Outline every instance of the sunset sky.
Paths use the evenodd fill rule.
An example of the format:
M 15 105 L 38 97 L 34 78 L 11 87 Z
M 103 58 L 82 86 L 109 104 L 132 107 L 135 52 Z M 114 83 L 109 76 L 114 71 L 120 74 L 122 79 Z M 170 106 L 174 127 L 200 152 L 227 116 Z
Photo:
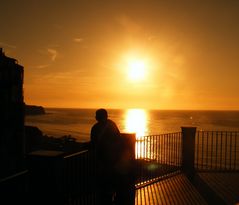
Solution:
M 160 109 L 190 109 L 239 110 L 239 0 L 216 1 L 202 0 L 198 1 L 194 0 L 189 1 L 133 0 L 124 1 L 118 0 L 84 0 L 0 0 L 0 44 L 6 55 L 17 59 L 19 63 L 24 66 L 24 99 L 27 104 L 41 105 L 47 107 L 108 108 L 137 108 Z

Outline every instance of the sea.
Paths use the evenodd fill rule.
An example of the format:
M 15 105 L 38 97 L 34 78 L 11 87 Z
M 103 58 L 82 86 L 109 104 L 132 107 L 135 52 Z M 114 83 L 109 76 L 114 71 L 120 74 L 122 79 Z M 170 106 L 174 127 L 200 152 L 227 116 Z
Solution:
M 195 127 L 199 130 L 208 131 L 239 131 L 239 111 L 218 111 L 210 110 L 212 111 L 180 110 L 157 110 L 135 109 L 107 109 L 109 117 L 112 120 L 117 124 L 122 133 L 136 133 L 137 137 L 143 136 L 154 135 L 166 133 L 180 132 L 182 127 Z M 36 126 L 46 135 L 58 138 L 67 135 L 75 138 L 79 142 L 86 142 L 90 140 L 90 130 L 94 123 L 96 123 L 95 114 L 96 109 L 54 108 L 45 108 L 46 114 L 42 115 L 33 115 L 25 117 L 25 125 Z

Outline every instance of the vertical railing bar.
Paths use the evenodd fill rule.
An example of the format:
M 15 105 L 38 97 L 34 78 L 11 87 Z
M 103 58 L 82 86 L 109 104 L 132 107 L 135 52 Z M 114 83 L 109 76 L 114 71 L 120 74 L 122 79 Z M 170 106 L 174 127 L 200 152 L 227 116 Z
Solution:
M 225 142 L 225 166 L 224 164 L 226 170 L 227 168 L 227 142 L 228 136 L 228 132 L 225 133 L 225 139 L 226 137 Z
M 168 134 L 168 157 L 169 161 L 168 164 L 171 165 L 171 150 L 170 152 L 171 144 L 171 134 Z
M 176 165 L 176 134 L 175 132 L 173 140 L 174 148 L 174 156 L 173 154 L 174 159 L 173 157 L 173 163 L 175 167 Z
M 151 162 L 151 149 L 152 151 L 151 142 L 152 136 L 149 136 L 149 138 L 148 143 L 149 141 L 148 150 L 148 157 Z
M 176 160 L 177 166 L 180 166 L 180 156 L 179 154 L 180 150 L 179 152 L 179 146 L 178 146 L 180 142 L 180 135 L 181 134 L 177 133 L 176 138 Z
M 164 163 L 167 164 L 167 134 L 164 135 L 165 140 L 164 147 L 165 152 L 164 153 Z
M 230 132 L 230 146 L 229 146 L 231 150 L 232 144 L 232 132 Z M 230 151 L 230 164 L 229 168 L 231 171 L 232 167 L 231 169 L 231 165 L 232 161 L 231 163 L 232 159 L 231 160 L 232 156 L 232 151 Z
M 197 168 L 198 170 L 198 152 L 197 148 L 198 142 L 197 141 L 199 133 L 199 131 L 197 131 L 195 137 L 195 165 L 194 165 L 196 170 Z
M 173 163 L 175 167 L 176 165 L 176 133 L 172 136 L 174 136 L 173 139 L 174 148 L 174 152 L 173 156 L 174 158 L 173 159 Z
M 179 142 L 178 143 L 178 149 L 179 163 L 181 167 L 182 164 L 182 146 L 181 148 L 182 140 L 182 133 L 181 133 Z
M 160 145 L 159 138 L 160 137 L 156 136 L 156 159 L 158 164 L 159 162 L 159 157 L 160 157 L 159 153 Z
M 201 146 L 201 169 L 204 169 L 204 153 L 203 150 L 204 152 L 203 146 L 204 148 L 204 131 L 202 135 Z
M 234 155 L 234 170 L 238 170 L 236 168 L 236 163 L 237 159 L 236 161 L 237 157 L 237 134 L 235 131 L 234 139 L 235 137 L 234 144 L 234 152 L 235 150 Z
M 179 144 L 181 144 L 181 135 L 182 137 L 181 133 L 182 132 L 178 133 L 177 138 L 177 154 L 178 162 L 178 166 L 181 166 L 181 160 L 180 149 Z
M 148 136 L 147 145 L 146 149 L 147 153 L 147 158 L 149 164 L 150 162 L 150 146 L 151 136 Z M 151 173 L 149 173 L 148 177 L 148 181 L 149 181 L 151 177 Z
M 154 162 L 155 157 L 154 156 L 154 134 L 152 137 L 152 143 L 151 141 L 152 145 L 152 159 Z
M 175 142 L 175 166 L 178 166 L 178 162 L 177 149 L 177 136 L 178 136 L 176 132 L 175 135 L 175 140 L 174 138 Z
M 142 152 L 142 156 L 141 154 L 142 160 L 142 162 L 144 161 L 145 157 L 145 152 L 144 148 L 145 150 L 146 137 L 145 135 L 141 144 L 142 146 L 141 145 Z M 143 183 L 144 171 L 144 166 L 143 168 L 144 164 L 142 163 L 141 164 L 141 177 L 140 175 L 141 178 L 140 183 L 142 184 Z
M 147 163 L 147 154 L 148 140 L 148 135 L 146 138 L 144 150 L 145 150 L 145 159 Z M 147 178 L 146 181 L 148 181 L 148 176 L 145 177 Z M 145 169 L 144 168 L 144 170 L 145 170 Z M 144 175 L 145 175 L 145 174 L 144 173 Z
M 155 157 L 154 156 L 154 135 L 152 135 L 152 143 L 151 141 L 152 145 L 152 159 L 154 162 Z
M 206 150 L 206 169 L 208 169 L 208 161 L 209 155 L 208 157 L 209 153 L 208 155 L 209 150 L 208 146 L 209 148 L 209 144 L 208 133 L 206 135 L 207 140 L 206 138 L 206 145 L 207 143 Z
M 180 139 L 178 143 L 178 148 L 179 162 L 180 166 L 182 166 L 182 146 L 181 148 L 182 140 L 182 132 L 180 135 Z
M 156 161 L 156 136 L 154 134 L 153 139 L 153 144 L 154 150 L 153 148 L 154 155 L 153 153 L 154 156 L 153 157 Z
M 159 157 L 158 155 L 159 159 L 159 163 L 161 163 L 161 152 L 162 148 L 161 141 L 161 137 L 159 134 L 158 139 L 158 149 Z
M 196 159 L 196 165 L 198 170 L 199 168 L 199 139 L 202 132 L 200 131 L 197 132 L 196 143 L 196 147 L 197 151 L 196 154 L 197 152 Z
M 165 134 L 164 137 L 165 140 L 164 145 L 164 151 L 165 149 L 164 156 L 164 163 L 167 164 L 167 134 Z
M 147 149 L 147 153 L 148 163 L 151 163 L 151 152 L 150 154 L 151 148 L 151 144 L 150 146 L 151 142 L 151 136 L 148 136 L 148 140 L 147 141 L 148 145 L 146 149 Z M 151 171 L 148 175 L 148 181 L 150 181 L 151 177 Z
M 154 156 L 153 158 L 154 152 L 153 140 L 154 138 L 153 137 L 155 136 L 151 136 L 151 141 L 150 145 L 151 143 L 151 148 L 150 152 L 152 152 L 151 155 L 151 160 L 153 160 Z
M 162 139 L 162 135 L 160 135 L 160 150 L 159 148 L 160 156 L 160 162 L 162 165 L 162 154 L 163 146 Z
M 239 148 L 238 145 L 238 136 L 239 138 L 238 134 L 239 132 L 235 132 L 235 135 L 237 136 L 235 136 L 237 140 L 236 151 L 235 150 L 236 154 L 236 161 L 237 163 L 235 167 L 235 170 L 238 171 L 238 158 L 239 154 L 238 149 Z
M 216 171 L 218 168 L 217 160 L 218 154 L 218 131 L 216 131 L 216 159 L 215 163 L 216 167 Z
M 179 152 L 178 151 L 179 158 L 180 162 L 179 160 L 180 166 L 182 166 L 182 146 L 181 148 L 182 140 L 182 131 L 180 135 L 180 140 L 178 144 L 178 148 Z
M 220 149 L 221 147 L 220 152 L 220 171 L 222 168 L 222 149 L 223 141 L 222 140 L 223 134 L 222 130 L 221 132 L 221 136 L 220 134 L 221 140 L 221 145 Z
M 174 160 L 175 148 L 175 144 L 174 139 L 175 135 L 174 132 L 171 136 L 171 140 L 172 138 L 171 143 L 171 144 L 173 152 L 171 152 L 171 162 L 173 166 L 174 164 Z
M 167 148 L 168 156 L 167 154 L 168 158 L 167 156 L 168 162 L 166 162 L 170 165 L 171 164 L 170 159 L 171 155 L 169 154 L 171 153 L 169 147 L 170 149 L 170 136 L 172 135 L 168 134 L 167 137 Z
M 156 148 L 157 158 L 157 163 L 160 163 L 160 151 L 159 153 L 160 147 L 160 140 L 159 136 L 156 136 L 157 141 L 156 139 L 157 143 L 156 146 L 157 144 Z
M 170 151 L 171 149 L 171 144 L 172 146 L 171 141 L 171 136 L 173 135 L 169 134 L 168 137 L 168 146 L 169 158 L 168 156 L 169 160 L 169 164 L 172 165 L 172 161 L 171 160 L 172 156 L 172 152 Z
M 172 151 L 172 165 L 176 166 L 174 165 L 176 165 L 175 160 L 175 151 L 176 147 L 175 140 L 175 132 L 172 137 L 173 153 Z
M 135 148 L 135 158 L 138 159 L 138 141 L 136 139 Z
M 207 133 L 210 133 L 211 139 L 211 169 L 213 169 L 213 165 L 214 159 L 213 153 L 214 149 L 213 150 L 214 144 L 213 134 L 209 132 Z
M 236 158 L 235 163 L 236 164 L 235 168 L 238 172 L 239 168 L 238 170 L 239 166 L 238 168 L 239 163 L 238 162 L 239 160 L 237 160 L 239 156 L 239 149 L 238 151 L 239 146 L 238 142 L 239 136 L 239 131 L 237 132 L 235 132 L 235 138 L 236 136 L 235 143 L 236 141 L 235 145 L 236 149 L 236 155 L 235 153 Z
M 154 157 L 156 164 L 157 162 L 157 137 L 158 136 L 154 135 Z
M 160 147 L 162 148 L 159 149 L 160 155 L 160 162 L 162 165 L 163 158 L 163 154 L 162 156 L 163 150 L 163 144 L 162 139 L 163 141 L 162 133 L 160 136 Z
M 174 165 L 173 159 L 174 151 L 174 133 L 173 135 L 172 133 L 170 138 L 171 138 L 170 142 L 171 140 L 171 145 L 169 146 L 171 146 L 173 151 L 171 153 L 171 158 L 170 162 L 171 160 L 171 165 Z
M 151 136 L 148 136 L 147 145 L 146 149 L 147 153 L 146 151 L 148 160 L 150 160 L 150 156 L 151 146 L 150 144 L 151 140 Z
M 146 158 L 146 150 L 145 149 L 147 145 L 146 146 L 147 141 L 147 137 L 145 135 L 144 140 L 144 145 L 143 150 L 144 148 L 143 155 L 143 160 L 147 159 Z M 143 179 L 145 174 L 144 171 L 145 170 L 143 166 L 142 169 L 142 173 L 143 171 L 142 178 Z M 145 164 L 141 165 L 144 166 L 144 165 Z M 146 178 L 146 180 L 147 180 L 147 179 Z
M 150 139 L 150 151 L 149 149 L 150 155 L 150 163 L 153 159 L 153 147 L 152 142 L 153 136 L 151 136 Z M 152 179 L 152 171 L 151 173 L 151 181 Z
M 144 153 L 144 158 L 148 159 L 147 158 L 147 149 L 148 139 L 148 135 L 145 139 Z
M 142 135 L 139 142 L 138 140 L 138 145 L 137 149 L 139 160 L 139 162 L 141 162 L 142 158 L 142 143 L 143 137 Z M 138 177 L 140 181 L 139 183 L 140 183 L 142 178 L 141 179 L 142 175 L 142 164 L 141 163 L 136 164 L 139 166 L 139 170 L 137 170 Z
M 146 148 L 147 146 L 148 136 L 146 136 L 145 139 L 144 154 L 144 158 L 147 159 L 147 152 Z
M 168 162 L 169 166 L 171 164 L 170 160 L 171 156 L 171 153 L 169 147 L 170 149 L 170 136 L 172 135 L 168 134 L 167 137 L 167 148 L 168 156 L 167 154 L 168 158 L 167 156 Z
M 179 155 L 179 151 L 178 147 L 179 141 L 180 140 L 179 137 L 179 133 L 177 133 L 176 136 L 175 141 L 176 139 L 176 165 L 179 166 L 180 166 L 180 159 L 179 161 L 180 156 Z
M 163 135 L 163 145 L 164 143 L 163 148 L 164 152 L 163 153 L 163 162 L 165 165 L 165 152 L 166 154 L 165 141 L 166 143 L 165 135 Z
M 180 153 L 181 149 L 180 151 L 180 146 L 179 146 L 181 143 L 181 137 L 178 133 L 177 142 L 177 152 L 178 166 L 181 166 L 181 157 Z
M 178 161 L 177 156 L 177 133 L 175 133 L 174 141 L 175 145 L 175 166 L 179 166 L 178 165 L 177 159 Z
M 165 150 L 164 151 L 165 147 L 165 144 L 164 146 L 165 140 L 164 133 L 163 135 L 161 135 L 162 147 L 161 151 L 162 149 L 161 154 L 161 159 L 162 157 L 161 162 L 163 164 L 164 164 L 164 160 L 165 154 L 164 156 Z

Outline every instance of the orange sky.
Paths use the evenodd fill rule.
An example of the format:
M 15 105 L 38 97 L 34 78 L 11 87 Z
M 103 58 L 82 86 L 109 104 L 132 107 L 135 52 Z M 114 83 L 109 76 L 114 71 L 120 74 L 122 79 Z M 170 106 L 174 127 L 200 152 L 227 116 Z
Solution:
M 8 56 L 15 58 L 25 68 L 24 91 L 26 104 L 42 105 L 46 107 L 117 108 L 181 109 L 239 109 L 239 85 L 238 81 L 239 71 L 239 1 L 180 1 L 162 1 L 158 0 L 116 1 L 66 0 L 68 1 L 50 0 L 1 0 L 0 23 L 1 27 L 0 38 L 0 45 Z M 130 69 L 128 65 L 132 58 L 144 62 L 145 76 L 139 80 L 133 80 L 128 77 Z

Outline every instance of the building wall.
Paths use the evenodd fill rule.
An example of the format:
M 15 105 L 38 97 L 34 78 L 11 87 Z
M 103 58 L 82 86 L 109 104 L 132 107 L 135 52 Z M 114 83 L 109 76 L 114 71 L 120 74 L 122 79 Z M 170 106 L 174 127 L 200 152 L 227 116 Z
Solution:
M 23 169 L 24 165 L 25 149 L 24 126 L 24 108 L 23 85 L 23 80 L 24 70 L 23 66 L 19 65 L 15 59 L 7 57 L 0 48 L 0 111 L 1 115 L 0 126 L 0 162 L 1 166 L 0 177 L 4 177 L 15 173 Z

